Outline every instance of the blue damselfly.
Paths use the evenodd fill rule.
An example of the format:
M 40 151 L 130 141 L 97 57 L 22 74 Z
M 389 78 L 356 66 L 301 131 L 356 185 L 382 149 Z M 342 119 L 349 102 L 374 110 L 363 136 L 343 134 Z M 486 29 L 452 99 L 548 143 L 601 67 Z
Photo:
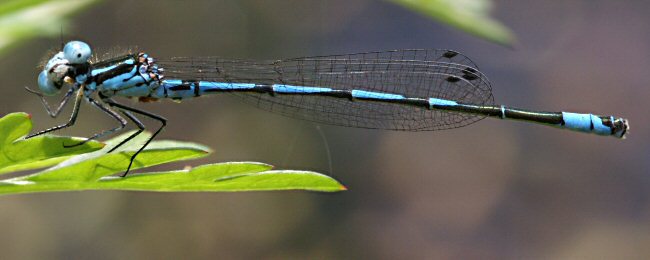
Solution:
M 114 147 L 109 152 L 124 144 L 143 131 L 145 127 L 135 115 L 150 117 L 163 123 L 132 157 L 123 177 L 128 173 L 136 157 L 166 125 L 166 118 L 116 102 L 113 97 L 132 97 L 144 102 L 162 99 L 187 99 L 212 94 L 231 93 L 263 109 L 300 119 L 341 126 L 411 131 L 428 131 L 462 127 L 487 117 L 518 120 L 544 124 L 560 128 L 623 138 L 629 128 L 627 120 L 618 117 L 564 112 L 543 112 L 520 109 L 494 104 L 490 82 L 470 59 L 460 53 L 449 50 L 400 50 L 339 55 L 308 57 L 270 61 L 228 60 L 211 57 L 191 58 L 178 58 L 155 60 L 146 53 L 133 53 L 106 60 L 91 62 L 92 50 L 88 44 L 76 40 L 68 43 L 48 61 L 38 78 L 39 92 L 27 89 L 40 97 L 50 116 L 56 117 L 71 97 L 75 97 L 73 112 L 68 122 L 27 136 L 28 138 L 68 127 L 75 123 L 81 102 L 85 100 L 119 122 L 119 126 L 93 135 L 85 141 L 99 138 L 123 129 L 127 124 L 127 118 L 140 129 Z M 56 109 L 50 109 L 44 97 L 59 94 L 63 88 L 69 88 Z

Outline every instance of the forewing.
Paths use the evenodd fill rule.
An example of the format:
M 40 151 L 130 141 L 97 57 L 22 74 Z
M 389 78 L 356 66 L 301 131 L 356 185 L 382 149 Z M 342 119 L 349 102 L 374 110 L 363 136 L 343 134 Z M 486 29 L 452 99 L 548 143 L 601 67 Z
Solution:
M 166 70 L 166 77 L 189 80 L 201 80 L 223 82 L 242 82 L 262 84 L 284 84 L 298 86 L 321 87 L 343 90 L 361 90 L 404 95 L 406 97 L 437 98 L 478 105 L 493 105 L 493 98 L 489 81 L 478 69 L 474 63 L 462 54 L 447 50 L 397 50 L 393 51 L 310 57 L 264 62 L 219 59 L 214 57 L 192 58 L 179 58 L 159 62 Z M 484 116 L 437 110 L 432 110 L 392 103 L 365 101 L 314 95 L 272 95 L 265 93 L 253 93 L 231 92 L 245 101 L 263 109 L 291 117 L 327 124 L 366 128 L 372 128 L 413 131 L 437 130 L 461 127 L 480 120 Z

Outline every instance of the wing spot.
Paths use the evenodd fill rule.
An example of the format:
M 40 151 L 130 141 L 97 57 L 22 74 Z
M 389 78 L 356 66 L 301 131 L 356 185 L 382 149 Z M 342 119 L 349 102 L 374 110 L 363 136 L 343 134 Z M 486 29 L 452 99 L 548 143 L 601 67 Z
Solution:
M 450 76 L 446 78 L 446 81 L 453 83 L 460 81 L 460 78 L 459 78 L 455 76 Z
M 445 52 L 443 55 L 443 57 L 450 59 L 458 55 L 459 53 L 455 51 L 450 51 L 452 50 Z

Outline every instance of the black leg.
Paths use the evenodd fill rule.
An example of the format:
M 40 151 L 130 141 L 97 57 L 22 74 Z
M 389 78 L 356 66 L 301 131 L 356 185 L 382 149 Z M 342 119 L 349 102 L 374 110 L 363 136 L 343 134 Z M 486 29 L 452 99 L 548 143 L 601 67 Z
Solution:
M 107 153 L 113 152 L 113 151 L 126 143 L 141 133 L 145 128 L 144 124 L 138 120 L 135 116 L 130 113 L 126 111 L 120 111 L 139 127 L 137 128 L 140 128 L 134 133 L 122 141 L 117 145 L 110 149 Z
M 110 108 L 103 104 L 91 98 L 88 98 L 88 101 L 93 105 L 98 108 L 103 112 L 109 115 L 118 121 L 120 125 L 112 129 L 105 130 L 90 137 L 81 142 L 77 143 L 73 145 L 63 145 L 67 148 L 78 146 L 87 143 L 88 141 L 96 139 L 109 134 L 113 133 L 122 129 L 126 126 L 127 122 L 124 118 L 121 117 L 118 113 L 114 111 Z
M 74 92 L 74 88 L 70 88 L 63 98 L 60 102 L 56 110 L 52 111 L 44 96 L 40 93 L 27 87 L 25 87 L 26 90 L 31 93 L 40 97 L 42 103 L 44 107 L 50 116 L 54 118 L 58 116 L 62 109 L 67 103 Z
M 40 135 L 65 128 L 74 125 L 75 122 L 78 115 L 79 110 L 81 102 L 84 96 L 84 86 L 82 85 L 77 91 L 77 92 L 73 109 L 71 116 L 68 122 L 65 124 L 49 128 L 27 136 L 24 138 L 27 139 L 32 138 L 32 137 Z
M 120 176 L 124 177 L 127 175 L 137 155 L 157 136 L 166 125 L 167 119 L 158 115 L 153 114 L 145 111 L 134 108 L 129 107 L 115 102 L 109 99 L 106 99 L 105 102 L 111 106 L 114 107 L 149 117 L 157 120 L 161 122 L 161 125 L 152 135 L 138 151 L 131 156 L 129 165 L 127 169 L 123 175 Z

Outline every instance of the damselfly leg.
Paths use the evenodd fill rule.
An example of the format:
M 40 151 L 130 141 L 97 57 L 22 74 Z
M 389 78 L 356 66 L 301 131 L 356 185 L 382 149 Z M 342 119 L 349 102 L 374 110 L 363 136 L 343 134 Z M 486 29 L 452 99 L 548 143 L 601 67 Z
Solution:
M 58 107 L 53 111 L 51 109 L 43 94 L 31 89 L 27 87 L 24 88 L 29 92 L 39 97 L 40 97 L 42 103 L 48 114 L 53 118 L 57 117 L 68 102 L 70 98 L 73 95 L 74 91 L 75 93 L 74 88 L 70 88 L 59 103 Z
M 128 166 L 122 177 L 126 176 L 130 170 L 137 155 L 144 150 L 149 143 L 161 132 L 166 125 L 167 119 L 161 116 L 145 111 L 127 106 L 117 103 L 110 99 L 103 100 L 112 107 L 116 107 L 120 109 L 124 112 L 131 112 L 145 116 L 160 121 L 161 125 L 147 140 L 144 145 L 143 145 L 131 156 L 129 165 Z M 140 130 L 129 137 L 113 148 L 109 152 L 114 150 L 128 141 L 140 133 L 145 127 L 136 117 L 131 115 L 130 119 L 134 121 L 138 126 Z
M 78 143 L 71 145 L 64 145 L 64 147 L 68 148 L 77 146 L 82 145 L 92 140 L 105 136 L 105 135 L 114 133 L 123 129 L 127 125 L 127 121 L 116 112 L 109 107 L 104 104 L 97 101 L 91 98 L 87 98 L 90 103 L 94 106 L 98 108 L 103 112 L 107 114 L 119 122 L 119 126 L 111 129 L 105 130 L 90 137 Z
M 75 123 L 78 116 L 79 109 L 84 96 L 84 85 L 82 85 L 78 88 L 77 93 L 75 99 L 73 110 L 70 118 L 67 123 L 46 129 L 30 135 L 26 135 L 25 139 L 27 139 L 47 133 L 55 131 L 66 128 L 71 126 Z M 66 102 L 64 97 L 64 99 L 65 100 L 61 103 Z M 66 104 L 62 105 L 59 106 L 62 107 Z

